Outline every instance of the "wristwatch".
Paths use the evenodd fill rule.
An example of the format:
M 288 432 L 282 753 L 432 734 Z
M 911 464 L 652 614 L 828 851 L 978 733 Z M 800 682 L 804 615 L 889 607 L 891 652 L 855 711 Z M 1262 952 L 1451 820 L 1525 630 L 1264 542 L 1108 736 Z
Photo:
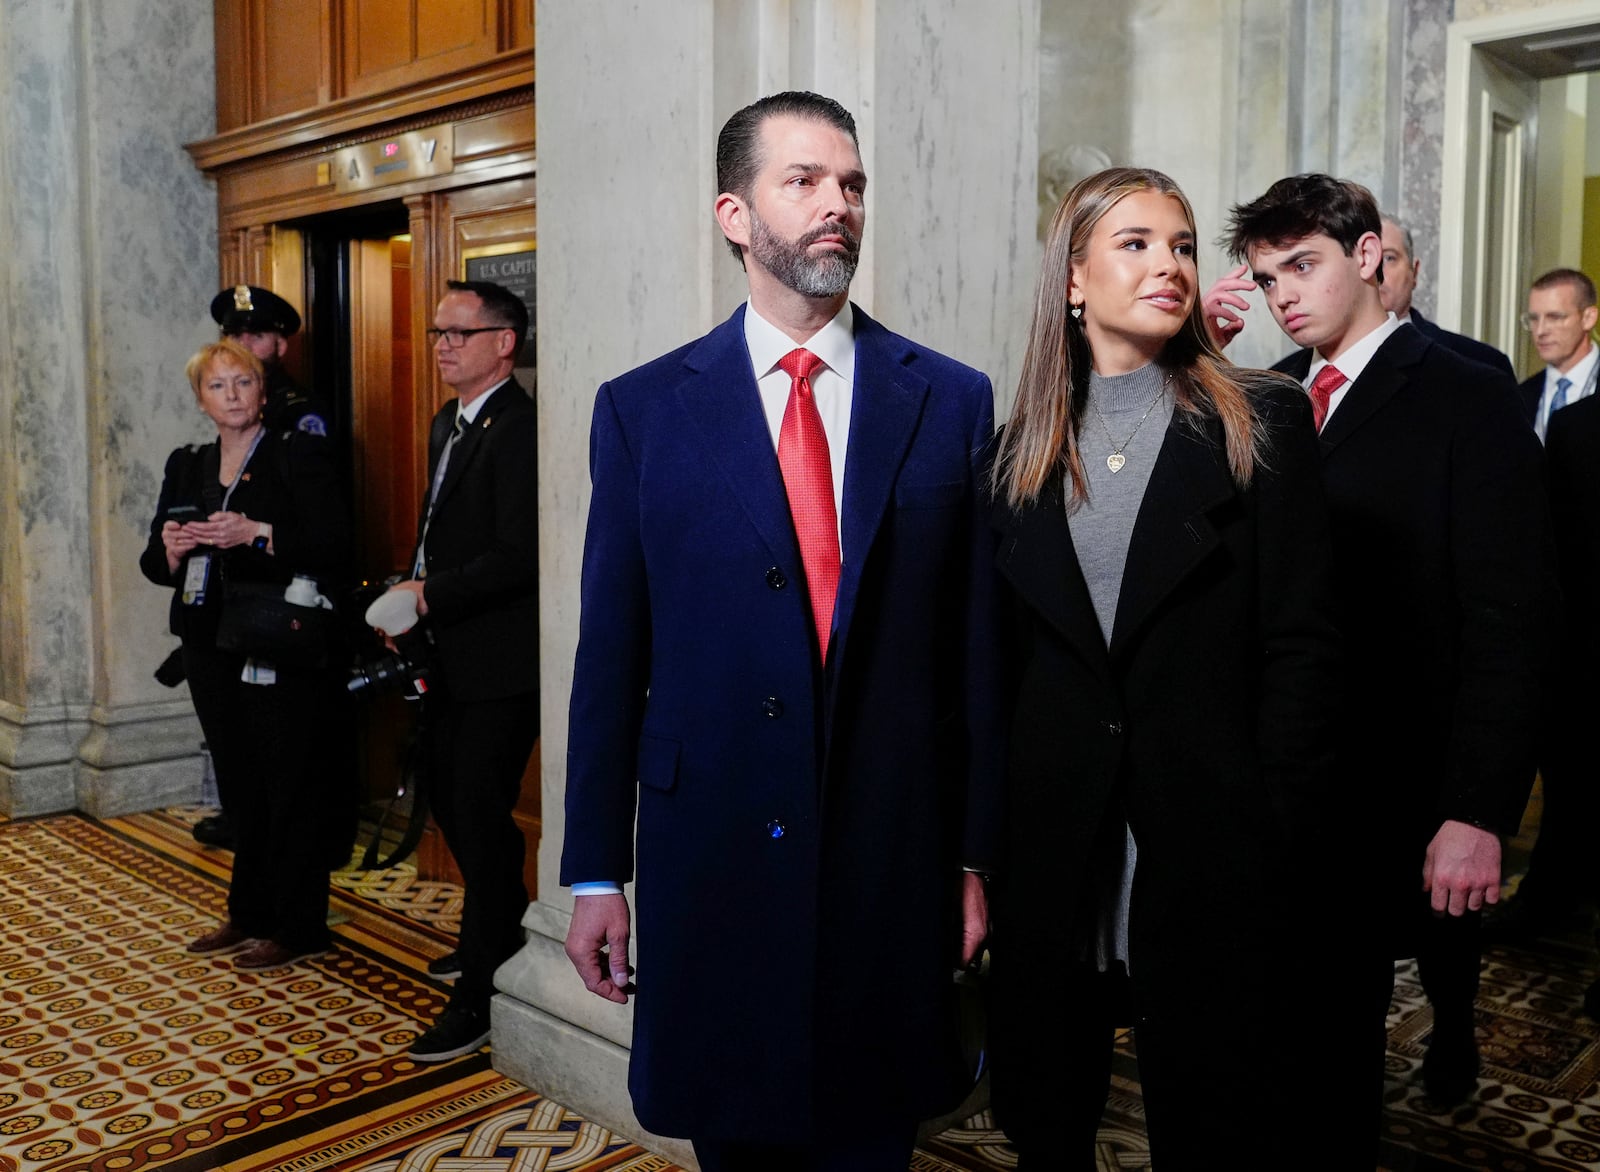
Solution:
M 270 527 L 265 523 L 261 523 L 258 527 L 258 533 L 251 543 L 252 548 L 263 553 L 268 551 L 270 543 Z

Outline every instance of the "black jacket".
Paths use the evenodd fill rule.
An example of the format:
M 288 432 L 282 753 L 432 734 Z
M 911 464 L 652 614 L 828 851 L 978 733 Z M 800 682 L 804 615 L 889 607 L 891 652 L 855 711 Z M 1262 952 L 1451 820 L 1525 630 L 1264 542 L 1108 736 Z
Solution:
M 303 432 L 264 432 L 228 504 L 229 510 L 273 526 L 273 554 L 245 545 L 219 552 L 203 607 L 184 606 L 180 600 L 188 561 L 181 562 L 175 574 L 168 571 L 161 530 L 172 506 L 195 505 L 203 517 L 220 508 L 225 486 L 218 482 L 220 455 L 218 442 L 175 449 L 167 459 L 161 491 L 140 566 L 146 578 L 155 584 L 174 588 L 169 620 L 172 633 L 209 647 L 214 640 L 224 581 L 288 583 L 296 572 L 316 577 L 326 594 L 337 587 L 344 574 L 352 537 L 348 509 L 327 440 Z

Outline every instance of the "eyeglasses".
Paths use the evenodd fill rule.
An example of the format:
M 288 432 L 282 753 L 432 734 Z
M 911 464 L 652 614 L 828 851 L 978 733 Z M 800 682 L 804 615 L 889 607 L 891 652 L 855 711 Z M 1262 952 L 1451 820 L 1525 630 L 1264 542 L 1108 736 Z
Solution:
M 488 327 L 454 328 L 441 329 L 437 328 L 427 328 L 426 335 L 430 345 L 436 345 L 442 337 L 451 349 L 458 349 L 465 345 L 468 338 L 473 335 L 490 332 L 497 332 L 512 328 L 507 326 L 492 326 Z
M 1522 314 L 1519 319 L 1520 323 L 1525 330 L 1534 331 L 1542 324 L 1552 327 L 1560 327 L 1574 315 L 1569 312 L 1547 313 L 1541 315 L 1529 313 Z

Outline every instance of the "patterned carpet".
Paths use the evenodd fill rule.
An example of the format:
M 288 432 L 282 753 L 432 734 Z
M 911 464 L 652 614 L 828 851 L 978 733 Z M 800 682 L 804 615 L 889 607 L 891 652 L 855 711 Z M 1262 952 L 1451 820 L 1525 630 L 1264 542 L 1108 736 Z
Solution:
M 405 1059 L 408 1043 L 442 1006 L 447 987 L 426 977 L 425 964 L 449 949 L 461 907 L 458 887 L 419 880 L 410 866 L 370 874 L 351 868 L 334 874 L 332 908 L 337 948 L 319 960 L 263 973 L 236 972 L 228 957 L 197 958 L 182 949 L 223 913 L 229 854 L 195 846 L 188 829 L 201 812 L 184 808 L 100 822 L 75 815 L 0 824 L 0 1172 L 161 1172 L 367 1170 L 374 1172 L 675 1172 L 675 1166 L 493 1072 L 486 1051 L 429 1067 Z M 1543 941 L 1535 951 L 1496 950 L 1486 964 L 1477 1024 L 1485 1071 L 1478 1096 L 1453 1111 L 1440 1110 L 1420 1090 L 1420 1064 L 1432 1022 L 1412 966 L 1402 966 L 1392 1009 L 1383 1167 L 1389 1172 L 1471 1168 L 1502 1172 L 1575 1172 L 1600 1166 L 1600 1028 L 1578 1010 L 1595 961 L 1585 939 Z M 1122 1037 L 1114 1063 L 1112 1096 L 1096 1153 L 1100 1172 L 1149 1172 L 1137 1068 L 1131 1037 Z M 1015 1157 L 986 1114 L 926 1141 L 912 1163 L 913 1172 L 980 1172 L 1016 1168 Z

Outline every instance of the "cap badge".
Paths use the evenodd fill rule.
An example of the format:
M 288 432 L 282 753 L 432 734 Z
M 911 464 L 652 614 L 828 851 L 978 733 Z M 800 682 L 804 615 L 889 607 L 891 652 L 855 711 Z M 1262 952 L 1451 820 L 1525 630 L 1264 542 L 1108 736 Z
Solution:
M 254 310 L 250 286 L 243 284 L 234 287 L 234 307 L 235 311 L 249 312 Z

